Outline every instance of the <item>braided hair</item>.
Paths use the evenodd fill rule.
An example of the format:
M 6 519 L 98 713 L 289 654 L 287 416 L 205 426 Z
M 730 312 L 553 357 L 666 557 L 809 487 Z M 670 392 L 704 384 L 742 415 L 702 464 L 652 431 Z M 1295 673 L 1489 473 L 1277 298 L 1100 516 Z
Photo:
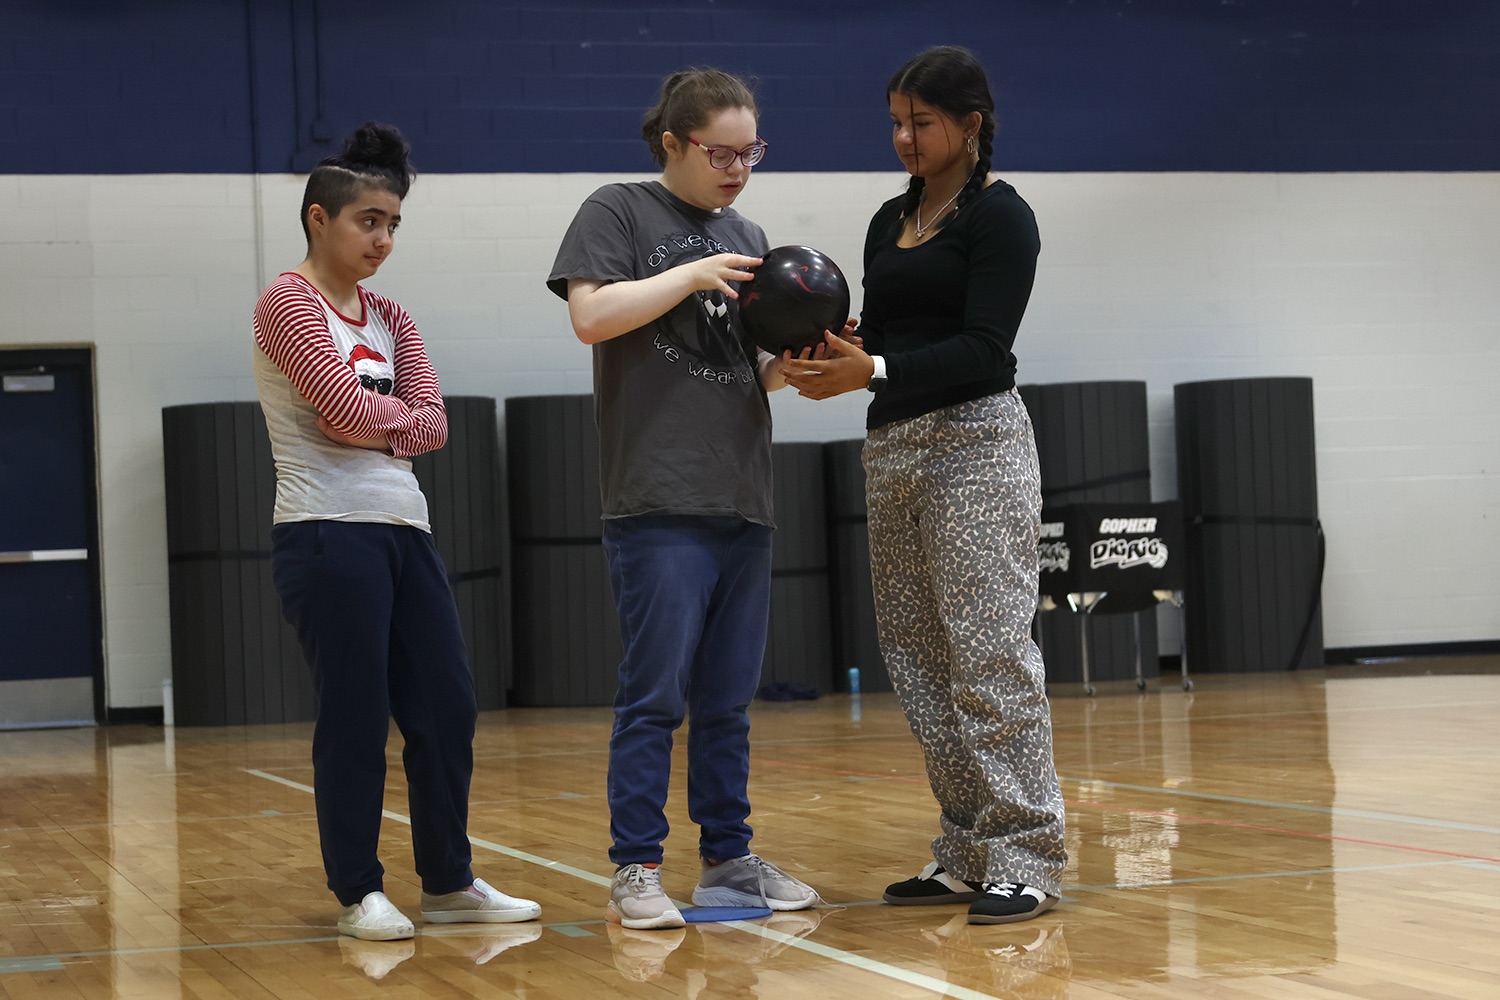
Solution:
M 311 240 L 307 213 L 313 204 L 319 204 L 331 217 L 335 217 L 367 187 L 378 187 L 404 199 L 416 174 L 409 161 L 410 145 L 395 126 L 368 121 L 350 136 L 339 153 L 324 158 L 309 176 L 301 210 L 301 221 L 305 237 Z
M 894 74 L 887 86 L 887 96 L 900 95 L 915 97 L 958 120 L 973 112 L 981 114 L 981 124 L 976 136 L 978 163 L 956 200 L 952 214 L 965 206 L 984 188 L 992 163 L 993 142 L 996 129 L 995 107 L 985 71 L 973 52 L 960 46 L 939 46 L 925 50 L 912 58 Z M 925 184 L 925 178 L 914 176 L 910 180 L 901 207 L 900 220 L 909 217 L 919 205 Z

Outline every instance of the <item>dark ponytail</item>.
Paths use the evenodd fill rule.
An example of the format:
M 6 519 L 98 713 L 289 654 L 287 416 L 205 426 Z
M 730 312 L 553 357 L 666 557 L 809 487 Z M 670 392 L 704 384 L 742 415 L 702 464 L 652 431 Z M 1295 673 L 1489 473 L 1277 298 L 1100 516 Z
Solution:
M 647 143 L 657 164 L 664 167 L 668 160 L 662 140 L 663 132 L 670 132 L 684 141 L 689 133 L 706 125 L 715 114 L 728 109 L 745 108 L 758 118 L 755 102 L 749 85 L 737 77 L 714 68 L 692 68 L 672 74 L 663 80 L 656 104 L 645 112 L 642 122 L 642 136 Z
M 906 63 L 891 79 L 886 89 L 888 100 L 893 94 L 915 97 L 958 120 L 973 112 L 981 113 L 981 124 L 976 136 L 978 164 L 956 199 L 954 212 L 964 207 L 984 186 L 992 165 L 993 143 L 996 130 L 995 107 L 985 72 L 977 57 L 968 49 L 957 46 L 938 46 L 921 52 Z M 920 202 L 925 182 L 923 178 L 913 176 L 910 181 L 902 203 L 901 219 L 913 214 Z
M 367 121 L 347 139 L 341 151 L 322 160 L 309 176 L 301 209 L 301 221 L 305 236 L 310 239 L 308 211 L 313 204 L 319 204 L 333 218 L 365 188 L 378 187 L 404 199 L 416 175 L 409 159 L 411 146 L 395 126 Z

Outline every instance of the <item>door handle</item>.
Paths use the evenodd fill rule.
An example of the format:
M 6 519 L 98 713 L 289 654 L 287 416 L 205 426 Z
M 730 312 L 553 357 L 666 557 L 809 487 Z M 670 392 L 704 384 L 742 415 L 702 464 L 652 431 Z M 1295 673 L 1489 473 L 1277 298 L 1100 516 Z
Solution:
M 0 551 L 0 564 L 11 563 L 45 562 L 62 561 L 80 561 L 88 559 L 89 554 L 87 549 L 47 549 L 49 550 L 11 551 Z

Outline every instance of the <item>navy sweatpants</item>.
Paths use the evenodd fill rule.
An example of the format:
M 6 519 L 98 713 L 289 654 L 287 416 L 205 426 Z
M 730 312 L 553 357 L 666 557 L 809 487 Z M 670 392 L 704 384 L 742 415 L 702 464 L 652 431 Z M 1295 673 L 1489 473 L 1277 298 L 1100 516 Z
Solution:
M 315 803 L 327 882 L 343 906 L 357 903 L 369 892 L 382 890 L 384 870 L 377 857 L 386 770 L 385 748 L 392 715 L 405 739 L 404 758 L 416 869 L 425 892 L 444 893 L 463 889 L 473 881 L 467 817 L 476 703 L 455 603 L 430 533 L 406 526 L 321 520 L 281 524 L 273 528 L 273 578 L 287 619 L 295 629 L 312 673 L 319 704 L 313 747 Z

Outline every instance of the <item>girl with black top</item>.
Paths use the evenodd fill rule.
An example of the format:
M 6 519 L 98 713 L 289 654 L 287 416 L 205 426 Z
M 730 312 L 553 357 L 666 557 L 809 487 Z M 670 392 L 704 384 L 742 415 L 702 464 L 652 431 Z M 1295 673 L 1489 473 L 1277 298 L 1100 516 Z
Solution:
M 933 859 L 916 877 L 888 886 L 883 899 L 898 906 L 970 902 L 969 923 L 1002 923 L 1030 919 L 1057 903 L 1065 860 L 1063 804 L 1055 771 L 1042 660 L 1030 632 L 1037 601 L 1037 548 L 1041 504 L 1036 449 L 1030 420 L 1015 387 L 1014 340 L 1032 289 L 1040 240 L 1032 211 L 1012 187 L 990 175 L 995 110 L 983 68 L 965 48 L 939 47 L 920 53 L 897 72 L 887 87 L 895 150 L 912 178 L 906 193 L 878 209 L 866 234 L 862 330 L 865 350 L 829 334 L 829 359 L 782 363 L 782 375 L 804 396 L 820 399 L 855 390 L 871 389 L 865 450 L 871 558 L 880 646 L 895 689 L 923 753 L 944 832 L 932 842 Z

